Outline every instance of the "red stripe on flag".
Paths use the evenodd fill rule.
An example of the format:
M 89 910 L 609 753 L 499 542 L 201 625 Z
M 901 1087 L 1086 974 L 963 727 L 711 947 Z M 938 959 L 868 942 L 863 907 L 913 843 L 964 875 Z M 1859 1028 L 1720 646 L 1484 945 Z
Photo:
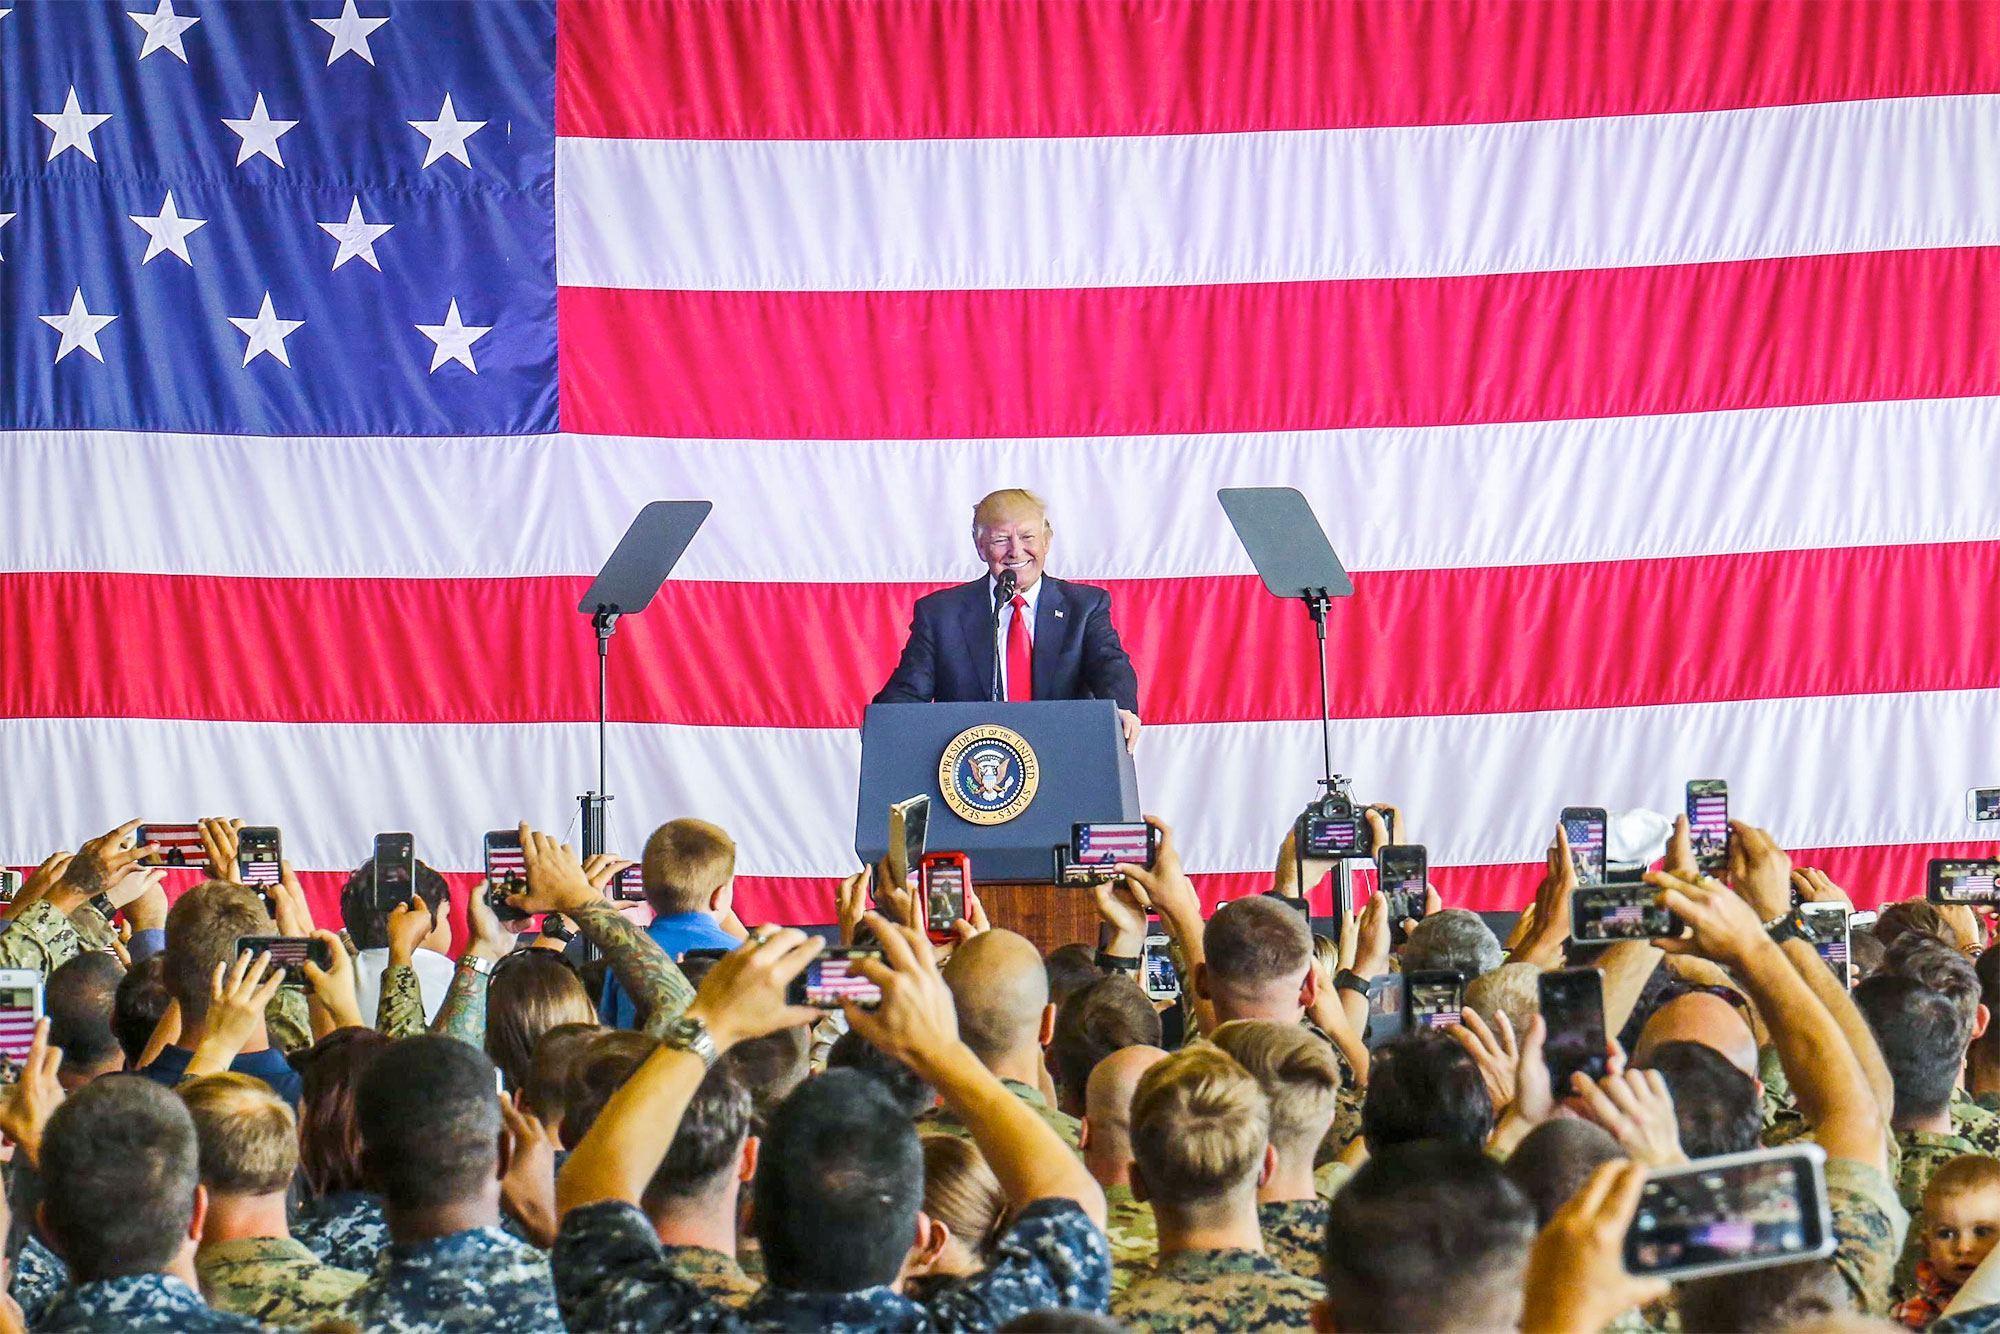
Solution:
M 1443 424 L 1620 416 L 1847 401 L 1987 395 L 2000 392 L 2000 335 L 1989 293 L 2000 287 L 2000 247 L 1849 254 L 1695 265 L 1436 278 L 1132 288 L 862 292 L 699 292 L 559 288 L 564 427 L 597 434 L 712 438 L 945 438 L 1120 435 Z
M 1341 717 L 1441 716 L 1807 696 L 1985 688 L 2000 685 L 2000 662 L 1983 627 L 1983 591 L 2000 584 L 2000 541 L 1462 570 L 1357 573 L 1357 597 L 1335 602 L 1330 634 L 1334 713 Z M 0 682 L 0 713 L 24 717 L 160 717 L 289 722 L 580 722 L 595 717 L 595 659 L 585 623 L 572 609 L 586 579 L 450 580 L 266 580 L 102 573 L 0 574 L 0 603 L 19 609 L 22 624 L 65 624 L 67 652 L 23 655 Z M 893 666 L 920 586 L 669 582 L 647 614 L 624 621 L 612 671 L 611 716 L 621 721 L 717 726 L 852 727 Z M 1309 624 L 1298 606 L 1271 598 L 1253 578 L 1110 582 L 1114 616 L 1142 681 L 1142 716 L 1154 724 L 1317 718 L 1318 698 Z M 203 628 L 218 623 L 271 653 L 214 652 Z M 145 652 L 133 653 L 125 616 L 144 615 Z M 407 652 L 406 626 L 427 626 L 423 653 Z
M 567 3 L 559 5 L 557 124 L 560 135 L 708 139 L 888 139 L 1156 134 L 1490 122 L 1671 112 L 2000 90 L 2000 7 L 1963 0 L 1916 4 L 1878 0 L 1634 3 L 1630 0 L 1405 4 L 1263 0 L 1131 3 L 800 0 L 768 5 L 722 0 Z

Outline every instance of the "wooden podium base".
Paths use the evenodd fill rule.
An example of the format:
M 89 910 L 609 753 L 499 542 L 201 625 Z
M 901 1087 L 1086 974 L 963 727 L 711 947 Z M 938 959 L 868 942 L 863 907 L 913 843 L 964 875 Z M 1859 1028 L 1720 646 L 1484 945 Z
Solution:
M 1014 931 L 1034 942 L 1045 956 L 1062 945 L 1079 942 L 1095 946 L 1098 939 L 1099 919 L 1089 890 L 1048 884 L 978 884 L 974 887 L 992 926 Z

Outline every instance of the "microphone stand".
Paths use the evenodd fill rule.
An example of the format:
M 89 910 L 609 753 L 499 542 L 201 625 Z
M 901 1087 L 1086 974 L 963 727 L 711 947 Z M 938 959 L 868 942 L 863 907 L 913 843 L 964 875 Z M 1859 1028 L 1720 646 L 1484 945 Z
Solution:
M 991 647 L 990 695 L 989 702 L 1004 702 L 1004 692 L 1002 688 L 1002 649 L 999 637 L 1000 612 L 1015 594 L 1019 579 L 1011 570 L 1003 572 L 997 581 L 990 621 L 989 640 Z

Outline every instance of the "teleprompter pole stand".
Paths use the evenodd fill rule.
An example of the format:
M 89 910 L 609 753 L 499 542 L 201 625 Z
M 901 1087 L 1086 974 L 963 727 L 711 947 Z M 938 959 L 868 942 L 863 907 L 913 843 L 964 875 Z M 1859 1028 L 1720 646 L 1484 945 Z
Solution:
M 640 510 L 576 608 L 590 618 L 596 639 L 598 662 L 597 737 L 597 786 L 580 797 L 583 857 L 587 858 L 606 851 L 608 787 L 607 738 L 608 664 L 611 639 L 620 618 L 645 610 L 714 507 L 711 501 L 652 501 Z

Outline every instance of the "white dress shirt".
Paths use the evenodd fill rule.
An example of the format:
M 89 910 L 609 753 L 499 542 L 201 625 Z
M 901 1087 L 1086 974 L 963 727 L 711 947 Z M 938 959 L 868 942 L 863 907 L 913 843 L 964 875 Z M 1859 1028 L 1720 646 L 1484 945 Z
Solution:
M 1003 701 L 1009 697 L 1007 650 L 1007 640 L 1015 613 L 1011 601 L 1000 609 L 996 634 L 996 645 L 999 658 L 1001 682 L 1000 697 Z M 1031 653 L 1039 595 L 1043 586 L 1040 576 L 1033 585 L 1024 589 L 1017 589 L 1017 595 L 1025 601 L 1024 611 Z M 989 600 L 998 594 L 998 579 L 989 575 Z

